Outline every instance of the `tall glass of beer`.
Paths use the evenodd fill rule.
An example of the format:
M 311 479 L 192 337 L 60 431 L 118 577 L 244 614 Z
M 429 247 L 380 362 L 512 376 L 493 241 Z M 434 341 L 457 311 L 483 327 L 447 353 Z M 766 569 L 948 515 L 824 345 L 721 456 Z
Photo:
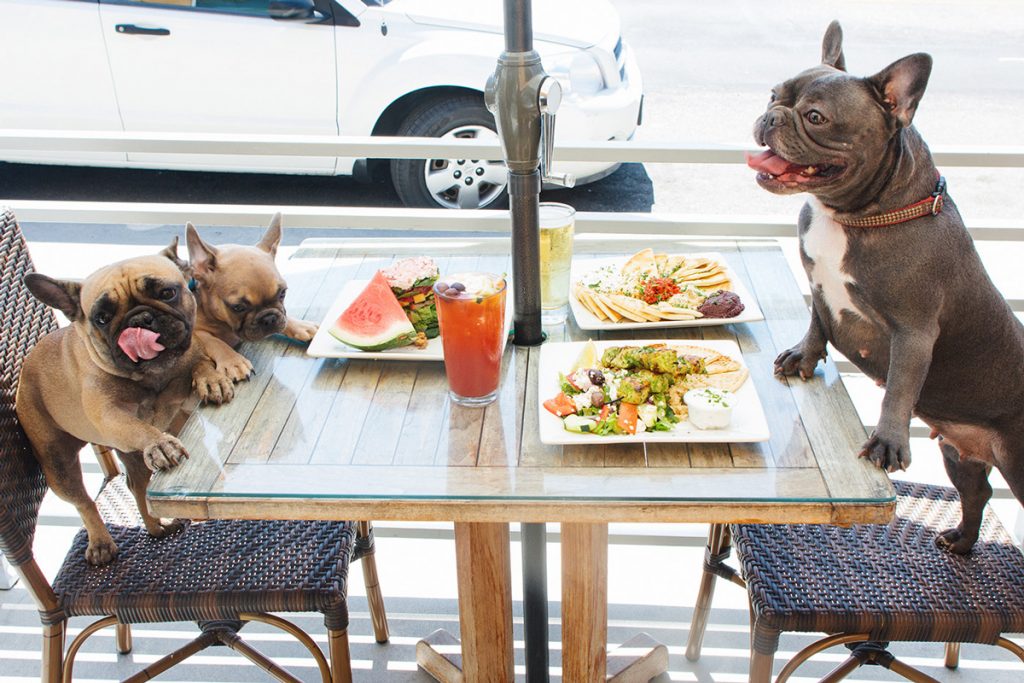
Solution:
M 575 210 L 566 204 L 551 202 L 540 202 L 539 207 L 541 295 L 541 320 L 543 325 L 551 325 L 563 323 L 567 319 L 570 282 L 570 273 L 573 244 Z

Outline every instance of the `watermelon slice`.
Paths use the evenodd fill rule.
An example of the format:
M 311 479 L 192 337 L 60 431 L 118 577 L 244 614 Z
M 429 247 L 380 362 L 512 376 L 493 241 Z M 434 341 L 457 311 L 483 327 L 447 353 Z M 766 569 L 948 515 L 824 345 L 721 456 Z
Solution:
M 370 281 L 366 287 L 342 313 L 329 331 L 333 337 L 350 346 L 367 351 L 378 351 L 411 344 L 416 339 L 416 331 L 382 273 L 378 271 Z

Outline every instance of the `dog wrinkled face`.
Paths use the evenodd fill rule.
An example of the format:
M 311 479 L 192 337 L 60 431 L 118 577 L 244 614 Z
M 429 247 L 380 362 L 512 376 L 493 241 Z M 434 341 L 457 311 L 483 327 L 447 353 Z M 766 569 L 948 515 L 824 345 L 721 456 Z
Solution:
M 248 274 L 243 282 L 236 282 L 233 278 L 211 277 L 203 279 L 200 283 L 200 288 L 207 310 L 219 320 L 226 322 L 241 339 L 248 341 L 256 341 L 283 331 L 287 322 L 287 316 L 285 306 L 286 284 L 271 261 L 263 253 L 252 247 L 222 247 L 218 255 L 218 267 L 223 272 Z
M 276 252 L 282 237 L 281 214 L 277 213 L 272 218 L 269 226 L 256 246 L 228 245 L 216 247 L 203 241 L 192 223 L 186 225 L 186 237 L 192 273 L 197 284 L 196 295 L 199 299 L 203 318 L 211 317 L 228 328 L 242 340 L 257 341 L 283 331 L 287 324 L 287 315 L 284 303 L 287 285 L 275 265 Z
M 171 365 L 190 347 L 195 317 L 195 301 L 180 270 L 168 260 L 159 255 L 121 262 L 99 270 L 83 282 L 80 295 L 81 315 L 75 322 L 98 358 L 108 358 L 118 370 L 158 374 Z
M 758 172 L 757 181 L 763 188 L 778 194 L 811 193 L 828 203 L 842 204 L 845 198 L 870 182 L 879 171 L 879 160 L 885 158 L 897 133 L 910 124 L 930 73 L 931 58 L 922 54 L 911 55 L 895 62 L 877 75 L 867 78 L 854 77 L 845 72 L 841 29 L 834 21 L 825 34 L 821 63 L 774 87 L 766 112 L 754 124 L 754 141 L 768 149 L 760 154 L 748 155 L 747 164 Z

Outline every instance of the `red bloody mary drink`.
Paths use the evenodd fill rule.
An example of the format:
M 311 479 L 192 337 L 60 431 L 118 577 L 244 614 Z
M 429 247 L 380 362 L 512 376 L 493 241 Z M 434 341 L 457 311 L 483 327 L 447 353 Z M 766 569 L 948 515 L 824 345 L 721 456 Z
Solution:
M 506 285 L 504 276 L 486 273 L 459 273 L 440 279 L 434 286 L 436 304 L 444 355 L 446 373 L 452 398 L 457 403 L 464 405 L 484 405 L 494 400 L 497 395 L 504 342 Z

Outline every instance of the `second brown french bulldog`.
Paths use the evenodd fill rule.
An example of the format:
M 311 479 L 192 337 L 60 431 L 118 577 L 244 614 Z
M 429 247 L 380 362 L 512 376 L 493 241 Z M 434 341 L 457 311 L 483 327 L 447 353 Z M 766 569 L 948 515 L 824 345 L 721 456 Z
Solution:
M 233 349 L 242 341 L 258 341 L 278 332 L 301 342 L 311 341 L 318 328 L 317 324 L 289 317 L 285 308 L 286 283 L 276 267 L 275 258 L 282 235 L 281 214 L 277 213 L 273 217 L 267 230 L 255 246 L 235 245 L 212 246 L 202 240 L 193 224 L 186 225 L 186 238 L 197 304 L 196 334 L 202 341 L 218 370 L 234 381 L 240 381 L 250 376 L 253 370 L 251 362 Z

